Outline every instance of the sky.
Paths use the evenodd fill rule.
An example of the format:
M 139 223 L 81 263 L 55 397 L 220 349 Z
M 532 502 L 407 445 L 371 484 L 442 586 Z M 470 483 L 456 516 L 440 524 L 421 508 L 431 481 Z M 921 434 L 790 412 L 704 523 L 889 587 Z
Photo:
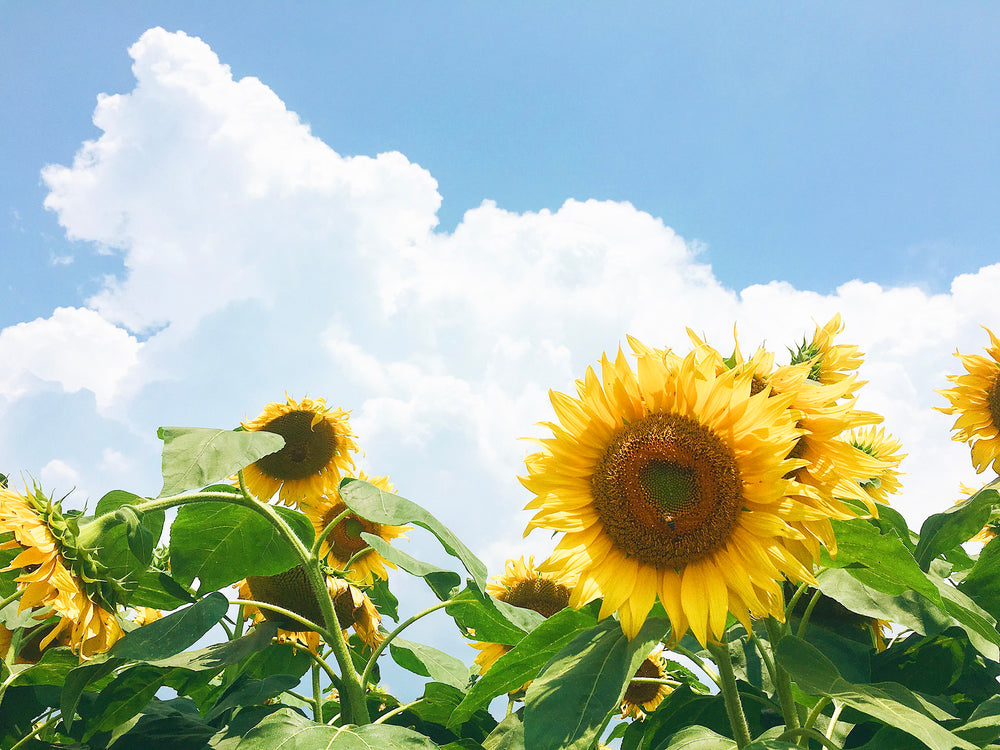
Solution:
M 762 343 L 780 355 L 838 312 L 846 325 L 840 340 L 866 352 L 860 407 L 878 411 L 906 451 L 903 495 L 893 502 L 914 526 L 959 498 L 958 482 L 977 483 L 967 448 L 949 439 L 952 419 L 933 410 L 958 365 L 954 351 L 979 352 L 989 341 L 981 326 L 1000 327 L 996 296 L 1000 278 L 1000 6 L 987 3 L 588 3 L 299 3 L 279 11 L 270 3 L 20 3 L 0 2 L 0 473 L 36 479 L 72 507 L 92 506 L 110 489 L 159 493 L 159 425 L 233 427 L 285 395 L 319 397 L 351 411 L 365 472 L 389 476 L 399 492 L 431 510 L 499 573 L 508 555 L 546 556 L 553 542 L 538 532 L 522 541 L 529 495 L 516 480 L 540 421 L 553 419 L 548 390 L 569 391 L 590 365 L 634 335 L 648 344 L 687 350 L 686 326 L 728 351 L 736 325 L 744 352 Z M 414 532 L 408 552 L 430 557 L 435 544 Z

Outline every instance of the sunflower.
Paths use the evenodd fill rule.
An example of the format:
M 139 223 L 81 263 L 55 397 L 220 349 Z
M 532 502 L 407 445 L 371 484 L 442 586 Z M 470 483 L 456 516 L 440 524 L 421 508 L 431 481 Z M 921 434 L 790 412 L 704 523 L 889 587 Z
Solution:
M 702 644 L 722 637 L 729 610 L 749 629 L 751 615 L 783 618 L 781 579 L 813 582 L 812 567 L 819 552 L 808 545 L 791 545 L 809 533 L 833 539 L 826 511 L 802 500 L 802 487 L 789 476 L 804 463 L 789 456 L 802 432 L 795 424 L 788 407 L 795 396 L 764 391 L 751 396 L 752 371 L 740 369 L 717 371 L 716 358 L 696 349 L 680 360 L 646 353 L 634 373 L 620 350 L 614 364 L 603 356 L 600 378 L 591 367 L 577 384 L 579 399 L 555 391 L 549 394 L 560 424 L 545 423 L 554 435 L 537 441 L 543 449 L 525 458 L 528 474 L 520 480 L 535 496 L 526 507 L 537 511 L 526 529 L 547 528 L 564 533 L 542 570 L 570 576 L 578 581 L 568 603 L 575 608 L 602 594 L 601 618 L 617 611 L 625 635 L 635 637 L 658 596 L 673 624 L 673 640 L 679 640 L 689 628 Z
M 859 368 L 863 361 L 863 356 L 855 345 L 834 344 L 833 340 L 844 329 L 839 312 L 822 327 L 817 324 L 812 340 L 808 343 L 804 341 L 792 355 L 792 364 L 806 362 L 810 364 L 810 379 L 825 385 L 836 384 L 848 379 L 853 379 L 853 372 Z M 849 398 L 856 389 L 865 384 L 861 381 L 850 384 L 845 394 Z
M 487 583 L 486 591 L 495 598 L 518 607 L 530 609 L 548 618 L 568 605 L 572 589 L 571 581 L 554 575 L 540 572 L 535 565 L 533 556 L 526 561 L 523 556 L 518 559 L 508 559 L 505 564 L 505 573 Z M 511 645 L 482 642 L 472 642 L 471 646 L 480 652 L 473 661 L 480 667 L 480 674 L 484 674 L 498 659 L 512 649 Z
M 897 469 L 906 454 L 901 453 L 901 442 L 880 428 L 870 427 L 862 430 L 856 429 L 852 430 L 846 441 L 850 445 L 857 450 L 877 460 L 883 464 L 882 468 L 860 483 L 861 488 L 874 500 L 881 503 L 888 503 L 889 496 L 900 492 L 901 486 L 899 479 L 900 473 Z
M 314 623 L 321 625 L 324 619 L 318 602 L 301 566 L 296 566 L 283 573 L 272 576 L 251 576 L 236 584 L 241 599 L 270 604 L 289 610 Z M 375 648 L 383 639 L 379 629 L 381 617 L 371 600 L 358 588 L 339 578 L 327 576 L 325 581 L 346 640 L 348 628 L 353 627 L 357 635 L 368 647 Z M 266 620 L 279 624 L 278 638 L 280 642 L 301 643 L 314 653 L 318 652 L 320 635 L 296 621 L 271 610 L 244 604 L 244 617 L 253 617 L 257 623 Z
M 670 685 L 664 683 L 631 681 L 624 694 L 621 705 L 621 718 L 645 719 L 645 714 L 654 710 L 673 689 Z M 664 679 L 666 673 L 665 668 L 665 660 L 662 654 L 663 649 L 662 644 L 656 647 L 650 655 L 642 663 L 632 678 Z
M 371 584 L 375 578 L 388 579 L 386 566 L 395 569 L 395 565 L 370 548 L 360 534 L 369 533 L 388 541 L 399 537 L 413 527 L 381 524 L 367 520 L 350 512 L 343 520 L 338 523 L 322 542 L 320 553 L 328 564 L 337 569 L 350 573 L 358 583 Z M 312 522 L 317 535 L 323 532 L 330 523 L 347 508 L 341 499 L 338 491 L 334 490 L 331 495 L 304 501 L 299 508 Z M 361 470 L 356 478 L 366 481 L 387 492 L 395 492 L 387 477 L 369 477 Z
M 973 463 L 978 474 L 984 472 L 991 464 L 994 471 L 1000 475 L 1000 341 L 990 329 L 984 327 L 990 338 L 992 344 L 985 350 L 990 356 L 957 354 L 967 374 L 947 376 L 956 386 L 938 392 L 950 402 L 950 407 L 937 407 L 942 413 L 958 415 L 953 428 L 953 439 L 970 444 Z
M 296 506 L 305 499 L 322 497 L 336 488 L 344 472 L 355 467 L 352 454 L 359 449 L 348 422 L 348 412 L 327 407 L 323 399 L 314 400 L 305 398 L 298 402 L 286 396 L 286 403 L 269 403 L 257 418 L 241 424 L 246 431 L 264 431 L 279 434 L 285 439 L 285 447 L 258 460 L 244 469 L 244 476 L 248 490 L 257 498 L 266 501 L 280 491 L 280 500 L 287 505 Z
M 3 571 L 22 570 L 14 581 L 22 592 L 18 612 L 38 609 L 36 617 L 41 620 L 55 614 L 60 619 L 38 644 L 40 650 L 62 639 L 83 658 L 107 651 L 124 633 L 114 613 L 114 606 L 102 600 L 101 581 L 92 581 L 89 587 L 74 570 L 73 560 L 79 565 L 92 565 L 93 561 L 82 548 L 70 549 L 75 539 L 57 503 L 44 498 L 38 490 L 33 494 L 21 495 L 7 489 L 0 489 L 0 538 L 8 537 L 0 544 L 0 550 L 19 550 L 18 554 Z

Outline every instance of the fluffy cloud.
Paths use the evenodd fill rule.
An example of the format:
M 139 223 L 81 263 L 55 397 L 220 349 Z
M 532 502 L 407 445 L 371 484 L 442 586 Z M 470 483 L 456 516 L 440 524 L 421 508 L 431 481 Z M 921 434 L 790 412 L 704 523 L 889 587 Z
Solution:
M 153 28 L 130 49 L 137 84 L 131 93 L 100 97 L 93 119 L 104 134 L 82 146 L 71 167 L 49 166 L 42 175 L 50 191 L 46 202 L 70 236 L 121 256 L 124 269 L 81 309 L 58 309 L 51 317 L 0 331 L 0 391 L 8 400 L 28 396 L 51 380 L 68 392 L 87 390 L 139 435 L 152 435 L 159 424 L 231 425 L 282 394 L 320 396 L 354 409 L 353 422 L 366 450 L 362 465 L 375 474 L 390 473 L 402 493 L 427 504 L 499 568 L 504 552 L 531 550 L 516 540 L 525 520 L 514 512 L 528 499 L 515 480 L 535 422 L 552 418 L 547 389 L 569 390 L 588 365 L 632 333 L 651 344 L 686 348 L 688 325 L 725 350 L 731 345 L 735 321 L 745 350 L 762 343 L 780 352 L 839 310 L 848 326 L 843 338 L 866 350 L 864 406 L 881 411 L 911 454 L 904 511 L 913 523 L 951 500 L 959 479 L 972 479 L 966 450 L 948 440 L 948 419 L 932 411 L 956 346 L 972 352 L 984 344 L 977 323 L 989 320 L 1000 264 L 957 279 L 947 295 L 853 281 L 826 295 L 778 282 L 735 290 L 722 286 L 692 244 L 658 219 L 621 202 L 569 200 L 557 210 L 513 214 L 488 201 L 469 211 L 452 233 L 435 232 L 440 197 L 432 175 L 399 153 L 344 157 L 315 137 L 269 88 L 253 77 L 236 81 L 207 45 L 197 38 Z M 154 439 L 59 456 L 87 487 L 103 487 L 108 477 L 144 465 L 156 472 Z M 30 470 L 52 456 L 16 455 Z M 482 509 L 498 509 L 485 523 Z

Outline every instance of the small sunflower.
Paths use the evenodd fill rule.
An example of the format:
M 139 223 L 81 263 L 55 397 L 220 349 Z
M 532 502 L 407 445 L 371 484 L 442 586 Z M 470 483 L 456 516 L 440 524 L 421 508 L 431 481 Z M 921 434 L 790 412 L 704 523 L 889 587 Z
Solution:
M 853 382 L 853 372 L 858 369 L 863 362 L 863 356 L 856 345 L 834 344 L 834 338 L 844 329 L 839 312 L 823 326 L 817 325 L 811 342 L 803 342 L 793 354 L 792 364 L 806 362 L 810 364 L 810 379 L 825 385 L 836 384 L 849 379 L 852 380 L 845 393 L 846 398 L 852 396 L 856 389 L 862 386 L 865 382 Z
M 106 651 L 125 633 L 114 613 L 114 606 L 104 600 L 102 587 L 107 588 L 108 581 L 98 580 L 84 572 L 83 578 L 76 572 L 76 568 L 95 573 L 95 563 L 85 547 L 75 545 L 77 540 L 69 524 L 62 514 L 57 503 L 42 496 L 40 491 L 21 495 L 7 489 L 0 489 L 0 540 L 0 550 L 20 550 L 18 554 L 4 570 L 22 570 L 14 581 L 22 592 L 18 612 L 38 609 L 37 619 L 45 619 L 54 613 L 60 619 L 39 643 L 39 649 L 44 650 L 50 643 L 63 639 L 82 659 Z
M 669 684 L 663 683 L 630 681 L 622 700 L 620 718 L 644 719 L 646 714 L 654 710 L 673 689 Z M 664 679 L 666 674 L 664 658 L 662 654 L 663 648 L 660 644 L 642 663 L 632 678 Z
M 984 327 L 990 338 L 992 344 L 985 350 L 989 356 L 977 355 L 966 355 L 956 352 L 966 371 L 964 375 L 948 375 L 955 387 L 937 392 L 951 402 L 949 407 L 937 407 L 942 413 L 958 415 L 953 428 L 953 439 L 970 444 L 973 463 L 978 474 L 984 472 L 991 464 L 994 471 L 1000 475 L 1000 341 L 990 329 Z
M 846 442 L 857 450 L 877 460 L 883 464 L 882 468 L 860 483 L 861 488 L 876 502 L 888 504 L 890 495 L 898 494 L 901 489 L 898 467 L 907 454 L 901 453 L 902 443 L 881 428 L 870 427 L 866 429 L 856 429 L 851 431 Z
M 239 590 L 240 598 L 274 605 L 289 610 L 320 626 L 323 622 L 322 612 L 301 566 L 296 566 L 283 573 L 272 576 L 251 576 L 235 585 Z M 360 639 L 372 649 L 384 639 L 379 630 L 381 617 L 371 601 L 361 590 L 339 578 L 327 576 L 326 583 L 340 624 L 347 638 L 347 628 L 353 627 Z M 301 643 L 317 654 L 321 636 L 300 623 L 271 610 L 244 604 L 244 617 L 253 616 L 256 622 L 267 620 L 279 625 L 278 640 L 283 642 Z
M 388 541 L 399 537 L 413 528 L 409 526 L 398 526 L 376 523 L 351 513 L 334 527 L 322 543 L 320 553 L 330 566 L 351 574 L 353 579 L 360 583 L 371 584 L 375 578 L 388 579 L 386 566 L 395 569 L 395 565 L 381 556 L 360 537 L 361 533 L 369 533 Z M 348 508 L 340 498 L 338 491 L 334 490 L 330 495 L 304 501 L 300 509 L 312 522 L 315 530 L 318 535 L 339 515 Z M 387 492 L 395 492 L 387 477 L 369 477 L 361 470 L 356 478 L 366 481 Z M 357 553 L 362 553 L 350 563 L 350 569 L 347 565 Z
M 682 359 L 664 356 L 639 344 L 638 370 L 634 372 L 620 350 L 614 363 L 602 356 L 600 377 L 591 367 L 577 384 L 578 398 L 555 392 L 549 394 L 560 424 L 545 423 L 554 436 L 537 441 L 543 449 L 526 458 L 528 475 L 520 480 L 536 497 L 525 506 L 536 511 L 525 533 L 539 526 L 564 533 L 543 569 L 577 579 L 569 606 L 580 606 L 598 594 L 603 595 L 602 618 L 616 611 L 627 637 L 635 637 L 658 596 L 672 621 L 674 641 L 690 629 L 702 644 L 722 637 L 730 610 L 749 629 L 750 615 L 783 618 L 780 580 L 813 581 L 812 569 L 819 552 L 813 545 L 793 544 L 809 535 L 833 539 L 827 509 L 804 501 L 802 487 L 789 476 L 805 462 L 789 456 L 801 434 L 789 411 L 792 395 L 751 394 L 752 370 L 717 370 L 719 358 L 697 348 Z
M 304 398 L 299 402 L 286 397 L 286 403 L 269 403 L 257 418 L 241 424 L 246 431 L 264 431 L 279 434 L 285 439 L 285 446 L 280 450 L 265 456 L 243 470 L 248 491 L 260 500 L 267 501 L 277 493 L 284 504 L 294 506 L 309 498 L 319 498 L 335 490 L 343 474 L 354 467 L 353 454 L 359 449 L 348 422 L 348 411 L 328 408 L 323 399 Z
M 526 561 L 523 556 L 518 559 L 507 559 L 504 574 L 487 583 L 486 591 L 495 598 L 515 606 L 530 609 L 547 618 L 568 606 L 572 588 L 571 582 L 554 575 L 540 572 L 535 565 L 533 556 Z M 471 646 L 480 652 L 473 661 L 480 667 L 480 674 L 484 674 L 499 658 L 511 650 L 513 646 L 484 642 L 472 642 Z

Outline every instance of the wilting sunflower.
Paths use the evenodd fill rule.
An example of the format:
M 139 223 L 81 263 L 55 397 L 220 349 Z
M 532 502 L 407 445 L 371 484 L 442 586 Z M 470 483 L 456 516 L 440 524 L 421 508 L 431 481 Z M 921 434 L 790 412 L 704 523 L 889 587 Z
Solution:
M 413 527 L 407 526 L 398 526 L 376 523 L 351 513 L 336 525 L 321 544 L 320 553 L 328 564 L 337 569 L 349 572 L 352 579 L 359 583 L 370 584 L 377 577 L 383 579 L 388 579 L 386 566 L 395 569 L 395 565 L 381 556 L 361 537 L 361 533 L 369 533 L 388 541 L 399 537 Z M 340 498 L 338 491 L 334 490 L 329 496 L 303 501 L 300 510 L 311 520 L 318 536 L 339 515 L 348 508 Z M 356 478 L 370 483 L 386 492 L 395 492 L 387 477 L 369 477 L 361 470 Z M 351 564 L 347 566 L 354 556 L 367 548 Z
M 285 446 L 280 450 L 265 456 L 244 469 L 244 476 L 248 491 L 260 500 L 267 501 L 280 491 L 280 500 L 287 505 L 294 506 L 309 498 L 319 498 L 336 489 L 343 473 L 355 467 L 352 455 L 359 449 L 348 422 L 348 412 L 327 407 L 323 399 L 302 399 L 299 403 L 286 396 L 286 403 L 269 403 L 257 418 L 241 424 L 246 431 L 264 431 L 279 434 L 285 439 Z
M 79 565 L 93 564 L 85 548 L 71 546 L 76 541 L 56 502 L 43 497 L 39 491 L 22 495 L 0 487 L 0 540 L 0 550 L 19 550 L 18 554 L 3 571 L 22 570 L 14 581 L 22 592 L 18 611 L 38 610 L 37 619 L 45 619 L 53 614 L 59 617 L 58 623 L 39 641 L 38 648 L 42 651 L 51 643 L 61 639 L 83 658 L 107 651 L 124 633 L 113 611 L 113 606 L 101 601 L 100 581 L 94 581 L 89 587 L 73 570 L 73 560 Z
M 543 449 L 525 459 L 529 475 L 520 480 L 536 497 L 525 506 L 536 511 L 525 532 L 537 527 L 564 532 L 552 555 L 541 569 L 577 579 L 569 606 L 578 607 L 598 594 L 603 595 L 602 618 L 617 610 L 625 634 L 636 635 L 658 596 L 672 621 L 674 641 L 690 629 L 702 643 L 722 637 L 730 610 L 749 629 L 750 615 L 783 618 L 780 580 L 811 581 L 815 557 L 808 546 L 790 544 L 804 538 L 803 523 L 830 525 L 820 510 L 800 500 L 801 486 L 789 477 L 804 462 L 788 457 L 801 434 L 788 408 L 794 396 L 763 391 L 751 396 L 751 370 L 716 370 L 715 358 L 694 350 L 681 360 L 648 354 L 640 357 L 634 373 L 620 350 L 614 364 L 602 356 L 600 378 L 591 367 L 577 384 L 578 399 L 555 391 L 549 394 L 560 424 L 546 423 L 554 437 L 537 440 Z
M 644 719 L 646 714 L 654 710 L 673 689 L 671 685 L 664 683 L 630 681 L 622 700 L 620 714 L 622 718 Z M 666 672 L 664 668 L 665 664 L 662 645 L 658 645 L 650 655 L 642 663 L 632 678 L 664 679 Z
M 318 625 L 323 625 L 323 616 L 318 602 L 301 566 L 296 566 L 283 573 L 272 576 L 251 576 L 238 584 L 240 599 L 270 604 L 289 610 Z M 358 588 L 339 578 L 327 576 L 325 581 L 346 639 L 348 628 L 353 627 L 360 639 L 372 649 L 384 640 L 379 630 L 381 617 L 371 600 Z M 298 622 L 271 610 L 244 604 L 244 617 L 253 616 L 256 622 L 267 620 L 279 625 L 278 638 L 281 642 L 301 643 L 317 654 L 320 640 L 320 635 Z
M 984 327 L 990 337 L 991 345 L 985 350 L 990 356 L 957 354 L 967 374 L 947 376 L 956 386 L 938 392 L 950 402 L 950 406 L 937 408 L 944 413 L 958 415 L 953 428 L 953 439 L 970 444 L 973 464 L 979 474 L 992 464 L 993 470 L 1000 475 L 1000 341 L 990 329 Z
M 518 559 L 510 559 L 506 561 L 504 574 L 487 583 L 486 591 L 495 598 L 513 605 L 533 610 L 548 618 L 568 605 L 572 589 L 572 582 L 554 575 L 540 572 L 535 566 L 533 556 L 526 561 L 523 556 Z M 473 661 L 480 666 L 480 674 L 485 673 L 499 658 L 512 649 L 511 645 L 482 642 L 472 642 L 471 646 L 480 652 Z

